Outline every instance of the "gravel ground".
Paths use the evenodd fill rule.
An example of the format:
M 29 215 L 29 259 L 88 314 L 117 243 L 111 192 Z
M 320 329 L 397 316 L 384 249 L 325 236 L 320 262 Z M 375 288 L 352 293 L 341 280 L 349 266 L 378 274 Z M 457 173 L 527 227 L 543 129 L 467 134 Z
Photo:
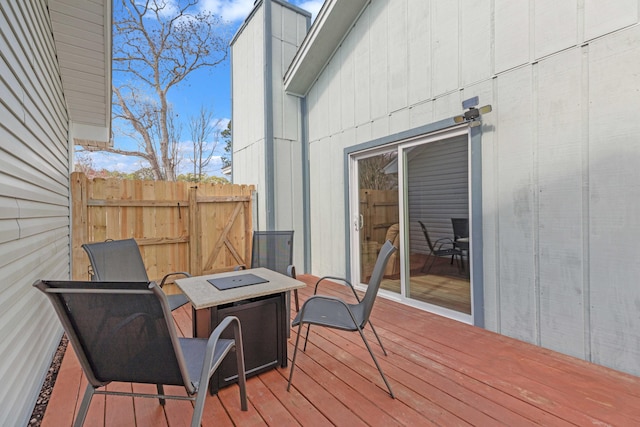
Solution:
M 67 347 L 68 341 L 66 335 L 63 335 L 57 350 L 54 356 L 39 395 L 37 400 L 29 422 L 28 427 L 40 427 L 48 403 L 53 389 L 64 354 Z

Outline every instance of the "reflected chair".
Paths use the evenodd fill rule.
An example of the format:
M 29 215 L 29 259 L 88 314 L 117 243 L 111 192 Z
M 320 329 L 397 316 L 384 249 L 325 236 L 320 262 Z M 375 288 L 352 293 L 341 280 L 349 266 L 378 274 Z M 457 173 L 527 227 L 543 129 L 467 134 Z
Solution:
M 235 351 L 239 385 L 241 409 L 247 411 L 246 379 L 240 320 L 232 316 L 226 317 L 207 338 L 178 338 L 166 296 L 155 282 L 39 281 L 32 285 L 45 294 L 52 303 L 76 354 L 88 382 L 74 425 L 82 426 L 94 394 L 103 394 L 138 397 L 158 398 L 162 406 L 166 399 L 174 399 L 195 401 L 191 423 L 192 427 L 200 426 L 209 380 L 229 352 Z M 114 381 L 150 384 L 156 384 L 157 394 L 119 392 L 99 389 Z M 184 386 L 187 395 L 165 395 L 164 385 Z M 219 335 L 229 328 L 233 330 L 233 339 L 222 339 Z
M 359 299 L 350 283 L 348 283 L 356 296 L 358 304 L 350 304 L 336 297 L 317 295 L 315 294 L 305 301 L 300 311 L 292 323 L 292 326 L 298 326 L 298 331 L 292 359 L 292 363 L 287 388 L 288 392 L 292 381 L 302 328 L 302 324 L 307 324 L 307 329 L 303 351 L 305 351 L 309 336 L 309 332 L 311 325 L 321 326 L 348 331 L 358 331 L 378 370 L 392 398 L 395 398 L 390 385 L 381 368 L 362 330 L 368 324 L 374 329 L 369 319 L 384 273 L 387 264 L 391 255 L 397 250 L 390 241 L 386 241 L 380 251 L 363 299 Z M 385 355 L 387 354 L 378 335 L 373 331 Z M 329 275 L 320 280 L 332 278 Z
M 453 241 L 455 247 L 461 250 L 461 266 L 463 271 L 465 270 L 464 265 L 464 256 L 466 251 L 468 261 L 469 257 L 469 222 L 468 218 L 451 218 L 452 227 L 454 236 Z
M 254 231 L 252 241 L 251 268 L 256 268 L 263 267 L 291 277 L 296 278 L 295 268 L 292 263 L 293 261 L 293 237 L 294 231 Z M 298 292 L 296 288 L 294 295 L 296 311 L 299 311 L 299 305 Z
M 453 261 L 455 257 L 459 270 L 460 268 L 457 257 L 461 259 L 462 255 L 462 251 L 457 247 L 452 239 L 448 238 L 442 238 L 438 239 L 434 242 L 431 241 L 426 226 L 420 221 L 418 221 L 423 233 L 430 251 L 429 255 L 426 259 L 421 271 L 426 274 L 428 274 L 438 257 L 447 257 L 451 256 Z
M 137 282 L 148 282 L 149 280 L 143 260 L 138 246 L 135 239 L 125 239 L 123 240 L 108 240 L 104 242 L 91 243 L 81 245 L 88 255 L 91 265 L 90 275 L 92 281 Z M 189 302 L 184 294 L 166 295 L 172 311 Z M 161 289 L 168 278 L 175 275 L 182 275 L 190 278 L 190 274 L 185 272 L 173 272 L 164 276 L 159 285 Z

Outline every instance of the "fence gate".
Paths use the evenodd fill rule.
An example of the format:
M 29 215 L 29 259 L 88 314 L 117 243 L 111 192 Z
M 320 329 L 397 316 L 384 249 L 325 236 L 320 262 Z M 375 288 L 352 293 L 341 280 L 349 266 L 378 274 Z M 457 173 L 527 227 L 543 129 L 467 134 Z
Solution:
M 78 280 L 87 280 L 89 260 L 80 246 L 84 243 L 96 242 L 112 239 L 136 238 L 151 280 L 159 280 L 168 272 L 185 271 L 197 275 L 230 270 L 237 265 L 247 263 L 250 258 L 252 225 L 252 197 L 254 186 L 240 185 L 108 179 L 96 178 L 90 181 L 83 173 L 72 173 L 72 223 L 73 279 Z

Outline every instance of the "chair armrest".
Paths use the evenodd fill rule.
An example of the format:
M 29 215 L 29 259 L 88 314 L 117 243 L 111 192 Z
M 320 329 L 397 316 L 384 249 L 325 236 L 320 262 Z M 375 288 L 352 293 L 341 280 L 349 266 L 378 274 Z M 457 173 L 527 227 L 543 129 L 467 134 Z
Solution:
M 206 351 L 203 363 L 204 363 L 198 388 L 206 387 L 211 377 L 227 354 L 223 354 L 215 361 L 215 353 L 216 347 L 222 333 L 231 326 L 233 329 L 235 345 L 235 350 L 238 358 L 242 360 L 242 371 L 245 372 L 241 327 L 240 320 L 234 316 L 226 316 L 211 333 L 208 339 Z M 242 410 L 247 411 L 246 401 L 242 403 Z
M 233 271 L 238 271 L 247 269 L 247 266 L 243 264 L 241 265 L 239 265 L 235 266 Z
M 433 243 L 434 248 L 440 249 L 443 245 L 450 245 L 454 248 L 455 244 L 453 240 L 449 238 L 445 237 L 442 238 L 438 239 Z
M 345 278 L 340 277 L 336 276 L 323 276 L 316 282 L 314 290 L 314 294 L 315 296 L 317 292 L 318 286 L 322 281 L 327 280 L 335 280 L 340 281 L 346 284 L 352 291 L 357 301 L 360 302 L 360 299 L 356 292 L 354 287 L 351 283 L 350 281 Z
M 182 275 L 186 277 L 191 277 L 191 275 L 189 273 L 185 272 L 171 272 L 173 273 L 169 273 L 163 277 L 159 285 L 159 287 L 163 287 L 168 277 L 175 275 Z
M 295 266 L 291 265 L 290 264 L 287 268 L 287 275 L 295 279 L 296 277 Z

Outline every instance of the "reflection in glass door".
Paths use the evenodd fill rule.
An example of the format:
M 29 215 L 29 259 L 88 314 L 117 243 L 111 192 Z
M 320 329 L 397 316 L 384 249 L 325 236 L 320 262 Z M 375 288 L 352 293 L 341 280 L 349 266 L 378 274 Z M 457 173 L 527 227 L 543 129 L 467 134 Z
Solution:
M 359 236 L 360 283 L 368 283 L 371 274 L 380 248 L 388 238 L 399 247 L 399 218 L 397 176 L 397 172 L 388 170 L 389 165 L 396 165 L 397 149 L 392 150 L 359 159 L 357 163 L 358 196 L 358 217 L 357 217 Z M 385 277 L 400 277 L 399 253 L 397 252 L 392 255 L 385 273 Z M 400 293 L 399 280 L 393 291 Z
M 409 264 L 407 282 L 407 298 L 419 301 L 465 314 L 471 314 L 469 243 L 468 137 L 466 133 L 459 136 L 406 147 L 402 151 L 404 171 L 404 207 L 408 254 L 405 258 Z

